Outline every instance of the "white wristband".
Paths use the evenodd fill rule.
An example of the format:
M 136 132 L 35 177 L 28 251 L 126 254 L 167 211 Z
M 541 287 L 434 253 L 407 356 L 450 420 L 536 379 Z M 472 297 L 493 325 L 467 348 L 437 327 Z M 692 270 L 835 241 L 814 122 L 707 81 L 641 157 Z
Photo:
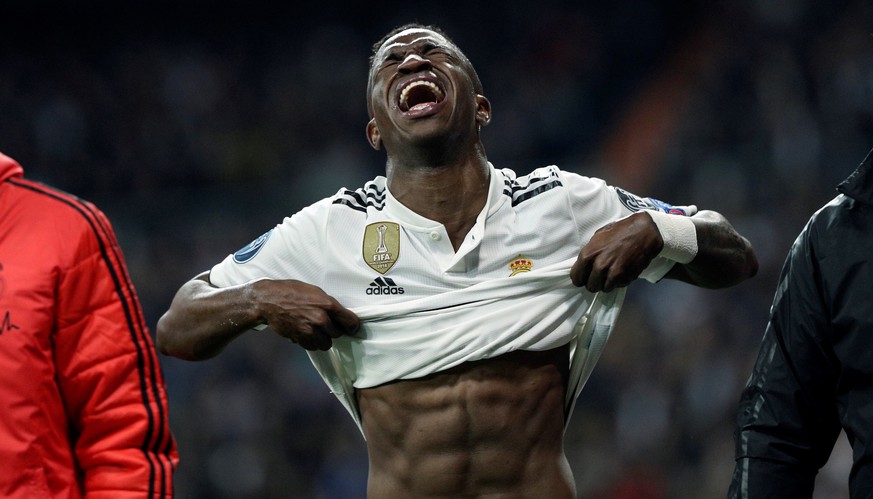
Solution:
M 648 210 L 648 213 L 657 226 L 663 240 L 663 247 L 658 256 L 681 263 L 689 263 L 694 259 L 698 251 L 697 234 L 694 222 L 687 216 L 670 214 L 658 211 Z

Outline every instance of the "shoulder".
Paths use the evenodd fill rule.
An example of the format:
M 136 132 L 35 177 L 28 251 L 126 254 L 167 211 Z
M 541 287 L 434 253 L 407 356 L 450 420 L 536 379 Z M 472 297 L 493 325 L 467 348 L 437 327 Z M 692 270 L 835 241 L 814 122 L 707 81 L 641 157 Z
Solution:
M 355 189 L 341 188 L 338 192 L 328 199 L 324 200 L 324 204 L 329 205 L 335 208 L 343 208 L 366 213 L 370 207 L 378 210 L 382 210 L 385 202 L 386 188 L 386 178 L 381 176 L 367 182 L 362 186 Z
M 622 200 L 623 191 L 611 186 L 607 182 L 600 178 L 585 176 L 569 170 L 562 169 L 555 165 L 549 165 L 536 168 L 526 175 L 518 176 L 511 170 L 498 170 L 505 178 L 505 185 L 504 194 L 511 197 L 514 205 L 545 193 L 558 194 L 573 200 L 588 202 L 599 199 L 603 202 Z
M 16 177 L 5 182 L 4 194 L 0 199 L 4 218 L 13 224 L 22 244 L 31 244 L 33 254 L 55 259 L 68 266 L 97 253 L 105 254 L 110 248 L 117 246 L 116 236 L 109 220 L 93 203 L 46 184 Z
M 856 274 L 858 264 L 866 265 L 870 236 L 873 231 L 873 209 L 866 205 L 859 203 L 844 194 L 839 194 L 812 214 L 792 244 L 787 258 L 796 265 L 803 261 L 835 276 L 845 273 Z
M 108 227 L 109 223 L 102 211 L 92 203 L 77 196 L 43 183 L 21 178 L 13 178 L 6 181 L 8 194 L 23 218 L 31 221 L 35 224 L 41 221 L 50 221 L 53 228 L 62 233 L 81 230 L 96 231 L 102 226 Z
M 280 233 L 286 233 L 293 234 L 302 231 L 312 234 L 318 234 L 323 232 L 328 224 L 354 224 L 366 219 L 372 210 L 380 211 L 384 209 L 386 197 L 386 181 L 384 177 L 378 177 L 357 188 L 340 188 L 335 194 L 308 205 L 284 219 L 278 227 Z
M 546 181 L 560 181 L 562 171 L 556 166 L 551 165 L 547 166 L 539 167 L 524 175 L 519 175 L 513 170 L 508 168 L 494 169 L 496 173 L 502 176 L 506 185 L 514 189 L 522 189 L 532 184 L 537 184 Z
M 844 194 L 839 194 L 822 206 L 811 215 L 800 235 L 815 241 L 828 239 L 842 232 L 844 226 L 856 223 L 853 219 L 860 219 L 865 217 L 861 213 L 867 211 L 852 198 Z M 869 211 L 867 216 L 869 220 Z
M 502 177 L 504 187 L 503 194 L 511 199 L 513 205 L 517 205 L 542 194 L 566 186 L 567 180 L 560 169 L 553 165 L 536 168 L 528 174 L 518 176 L 513 170 L 505 168 L 501 169 L 495 169 L 496 173 Z
M 824 248 L 833 247 L 835 251 L 846 252 L 854 248 L 863 248 L 869 240 L 869 235 L 873 230 L 873 207 L 860 202 L 844 194 L 839 194 L 816 211 L 809 219 L 799 237 L 810 245 L 817 248 Z

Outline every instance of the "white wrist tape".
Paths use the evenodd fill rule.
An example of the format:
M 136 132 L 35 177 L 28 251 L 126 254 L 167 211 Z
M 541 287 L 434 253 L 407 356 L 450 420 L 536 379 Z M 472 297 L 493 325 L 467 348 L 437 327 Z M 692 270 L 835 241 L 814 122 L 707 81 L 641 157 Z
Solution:
M 697 234 L 694 222 L 688 217 L 680 215 L 675 215 L 662 212 L 649 210 L 648 213 L 657 226 L 663 240 L 663 247 L 658 256 L 681 263 L 689 263 L 694 259 L 698 251 Z

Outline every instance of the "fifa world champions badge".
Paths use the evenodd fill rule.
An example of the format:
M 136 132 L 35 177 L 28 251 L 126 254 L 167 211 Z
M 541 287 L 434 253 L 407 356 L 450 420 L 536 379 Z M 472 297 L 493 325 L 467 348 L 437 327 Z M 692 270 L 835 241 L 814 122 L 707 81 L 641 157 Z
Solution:
M 399 224 L 391 222 L 376 222 L 366 226 L 363 239 L 362 256 L 367 265 L 381 274 L 385 274 L 396 262 L 399 257 L 400 247 L 400 228 Z

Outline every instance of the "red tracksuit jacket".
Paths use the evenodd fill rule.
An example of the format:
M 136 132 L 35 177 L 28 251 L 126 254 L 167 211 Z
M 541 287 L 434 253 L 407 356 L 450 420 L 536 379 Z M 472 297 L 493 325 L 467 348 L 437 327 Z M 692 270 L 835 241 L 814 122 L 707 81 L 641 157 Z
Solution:
M 168 426 L 168 406 L 164 382 L 153 344 L 112 227 L 106 217 L 92 204 L 23 177 L 23 170 L 15 161 L 0 153 L 0 498 L 172 497 L 172 475 L 178 460 L 176 444 Z

